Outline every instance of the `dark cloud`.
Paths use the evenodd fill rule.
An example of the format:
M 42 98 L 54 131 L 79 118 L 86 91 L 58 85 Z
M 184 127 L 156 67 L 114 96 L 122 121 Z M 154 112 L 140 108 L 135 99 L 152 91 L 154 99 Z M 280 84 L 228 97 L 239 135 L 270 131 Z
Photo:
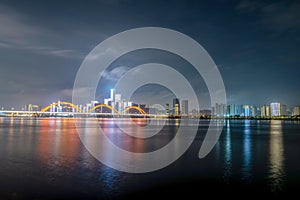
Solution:
M 9 107 L 19 107 L 29 103 L 45 105 L 58 100 L 71 100 L 72 89 L 76 73 L 85 56 L 100 42 L 110 36 L 132 28 L 147 26 L 155 26 L 173 29 L 183 32 L 198 41 L 208 52 L 219 67 L 223 77 L 228 96 L 229 103 L 265 104 L 275 100 L 291 105 L 300 104 L 300 97 L 297 93 L 300 84 L 299 53 L 300 39 L 299 35 L 300 21 L 300 3 L 296 1 L 200 1 L 138 1 L 134 0 L 90 1 L 86 2 L 78 1 L 67 2 L 63 1 L 4 1 L 0 1 L 0 106 Z M 126 72 L 127 68 L 145 62 L 154 61 L 141 54 L 135 55 L 119 62 L 105 74 L 107 83 L 99 93 L 100 98 L 106 97 L 113 81 Z M 172 66 L 176 66 L 192 80 L 197 78 L 193 77 L 193 71 L 182 62 L 171 57 L 164 58 L 166 54 L 156 53 L 156 60 Z M 146 100 L 155 95 L 164 96 L 160 90 L 146 88 L 140 100 Z M 200 96 L 207 98 L 208 94 L 203 85 L 199 84 L 197 91 Z
M 258 17 L 258 22 L 263 26 L 273 31 L 286 31 L 291 29 L 295 29 L 299 31 L 300 25 L 300 1 L 279 1 L 271 2 L 242 0 L 237 4 L 236 9 L 243 13 L 253 14 L 257 14 L 259 18 Z

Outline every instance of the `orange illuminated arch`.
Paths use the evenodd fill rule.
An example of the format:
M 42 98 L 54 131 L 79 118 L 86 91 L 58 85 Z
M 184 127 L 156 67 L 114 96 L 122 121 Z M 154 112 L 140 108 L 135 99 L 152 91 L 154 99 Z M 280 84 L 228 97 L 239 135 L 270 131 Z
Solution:
M 41 112 L 45 112 L 49 109 L 54 106 L 61 105 L 67 105 L 71 107 L 76 109 L 78 112 L 82 112 L 82 110 L 75 105 L 69 102 L 57 102 L 53 103 L 41 109 Z
M 95 106 L 89 110 L 88 111 L 89 113 L 93 111 L 98 108 L 103 107 L 105 107 L 113 111 L 118 114 L 120 113 L 114 108 L 108 105 L 104 104 L 100 104 Z
M 135 106 L 132 106 L 128 107 L 122 111 L 122 113 L 126 113 L 128 110 L 133 109 L 137 110 L 142 114 L 147 114 L 142 108 Z

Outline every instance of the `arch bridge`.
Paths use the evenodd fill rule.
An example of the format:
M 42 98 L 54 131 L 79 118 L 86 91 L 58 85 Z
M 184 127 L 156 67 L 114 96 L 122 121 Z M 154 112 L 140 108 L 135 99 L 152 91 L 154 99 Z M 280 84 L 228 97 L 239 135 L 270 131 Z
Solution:
M 104 104 L 98 104 L 87 111 L 87 113 L 90 113 L 94 111 L 98 108 L 103 107 L 105 107 L 111 110 L 113 113 L 121 115 L 124 114 L 130 110 L 136 110 L 141 114 L 146 115 L 147 113 L 141 108 L 137 106 L 130 106 L 121 111 L 120 112 L 116 110 L 116 109 L 111 106 Z M 69 102 L 56 102 L 42 108 L 40 112 L 44 113 L 45 112 L 51 108 L 51 107 L 60 105 L 64 105 L 69 106 L 73 108 L 78 112 L 84 113 L 83 112 L 83 110 L 82 110 L 77 106 Z
M 82 112 L 82 110 L 77 106 L 69 102 L 63 102 L 57 101 L 59 102 L 56 102 L 44 107 L 44 108 L 41 109 L 42 114 L 43 113 L 50 109 L 50 108 L 54 106 L 56 107 L 60 105 L 66 105 L 71 107 L 75 109 L 76 109 L 77 112 Z

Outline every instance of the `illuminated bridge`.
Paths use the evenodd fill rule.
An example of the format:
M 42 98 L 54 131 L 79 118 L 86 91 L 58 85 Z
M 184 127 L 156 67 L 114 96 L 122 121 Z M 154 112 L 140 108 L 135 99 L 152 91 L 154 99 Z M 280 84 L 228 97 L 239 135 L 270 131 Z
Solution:
M 158 117 L 163 115 L 153 115 L 146 112 L 141 108 L 137 106 L 130 106 L 120 111 L 117 110 L 111 106 L 104 104 L 99 104 L 85 111 L 80 108 L 77 106 L 69 102 L 56 102 L 44 107 L 39 111 L 14 111 L 16 110 L 8 111 L 0 111 L 0 115 L 7 116 L 21 116 L 42 117 L 51 116 L 66 117 L 79 116 L 86 117 L 109 116 L 120 117 L 125 116 L 123 117 L 129 116 L 146 117 Z M 99 108 L 105 108 L 111 111 L 112 112 L 106 113 L 108 112 L 97 112 Z M 67 108 L 72 110 L 64 111 L 59 111 L 58 112 L 59 108 Z M 137 111 L 135 112 L 137 113 L 131 113 L 129 112 L 133 110 Z M 55 110 L 57 111 L 53 111 L 53 109 Z

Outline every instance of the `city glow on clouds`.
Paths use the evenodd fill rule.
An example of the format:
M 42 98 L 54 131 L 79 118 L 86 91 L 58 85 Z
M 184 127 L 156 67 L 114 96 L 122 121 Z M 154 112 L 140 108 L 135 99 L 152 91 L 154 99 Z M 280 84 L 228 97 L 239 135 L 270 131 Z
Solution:
M 296 93 L 299 89 L 300 81 L 298 77 L 299 71 L 299 46 L 300 16 L 299 11 L 300 3 L 296 1 L 265 2 L 257 1 L 201 2 L 181 1 L 155 3 L 142 1 L 133 3 L 129 1 L 125 4 L 119 1 L 110 2 L 100 1 L 91 1 L 89 5 L 82 7 L 81 2 L 75 0 L 71 4 L 59 1 L 35 2 L 3 1 L 0 5 L 0 89 L 1 96 L 0 106 L 9 107 L 22 107 L 28 103 L 43 105 L 62 99 L 66 101 L 70 100 L 69 90 L 73 87 L 76 73 L 84 57 L 100 42 L 112 35 L 135 27 L 157 26 L 177 30 L 190 36 L 203 45 L 219 67 L 222 75 L 230 102 L 237 104 L 248 104 L 261 105 L 276 101 L 282 102 L 288 105 L 299 105 L 300 97 Z M 105 74 L 111 82 L 124 72 L 112 69 Z M 123 66 L 122 70 L 132 66 L 129 60 L 113 67 Z M 207 93 L 201 84 L 198 93 L 207 100 Z M 133 55 L 132 60 L 142 60 L 146 57 Z M 177 64 L 178 60 L 172 62 L 171 58 L 167 64 L 172 66 Z M 112 54 L 117 53 L 113 47 L 107 50 Z M 105 98 L 105 91 L 99 91 L 100 95 Z M 194 74 L 187 69 L 186 73 Z M 111 87 L 110 82 L 106 89 Z

